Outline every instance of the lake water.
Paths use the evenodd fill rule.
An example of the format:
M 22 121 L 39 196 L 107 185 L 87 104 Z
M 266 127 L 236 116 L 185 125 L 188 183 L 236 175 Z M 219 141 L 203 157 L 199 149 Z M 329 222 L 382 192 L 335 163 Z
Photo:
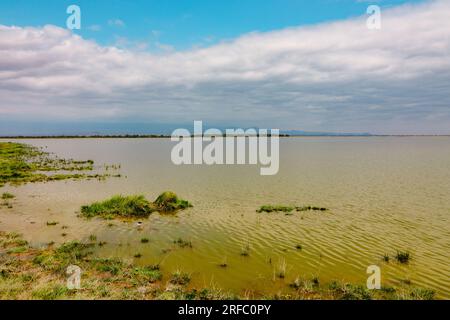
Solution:
M 71 139 L 19 140 L 25 143 L 43 147 L 63 158 L 92 159 L 98 164 L 120 164 L 123 177 L 97 181 L 62 181 L 1 188 L 16 195 L 12 210 L 0 206 L 0 230 L 21 232 L 36 247 L 52 241 L 85 240 L 92 234 L 108 244 L 97 248 L 95 254 L 104 257 L 120 257 L 138 264 L 161 263 L 163 273 L 181 269 L 192 274 L 193 285 L 214 285 L 241 294 L 248 288 L 260 293 L 289 291 L 287 284 L 298 277 L 309 279 L 318 276 L 322 283 L 338 280 L 366 284 L 366 267 L 376 264 L 382 269 L 382 285 L 396 285 L 407 279 L 412 285 L 436 289 L 439 298 L 450 298 L 450 137 L 320 137 L 314 138 L 283 138 L 280 142 L 280 172 L 274 176 L 260 176 L 258 166 L 174 166 L 169 158 L 173 143 L 167 139 Z M 76 216 L 81 206 L 119 194 L 142 194 L 152 201 L 164 190 L 172 190 L 195 206 L 174 216 L 154 214 L 144 222 L 143 229 L 139 231 L 134 224 L 115 221 L 112 227 L 104 220 L 86 220 Z M 325 212 L 300 212 L 290 216 L 279 213 L 255 213 L 263 204 L 312 205 L 330 208 Z M 413 258 L 408 265 L 401 265 L 393 259 L 397 250 L 410 252 Z M 287 264 L 285 280 L 274 279 L 274 272 L 283 261 Z M 179 238 L 191 241 L 194 248 L 179 248 L 172 241 Z M 249 244 L 251 254 L 247 257 L 240 256 L 241 248 Z M 46 221 L 60 221 L 58 226 L 48 227 Z M 382 262 L 384 253 L 391 255 L 390 263 Z M 144 236 L 151 241 L 145 245 L 139 242 Z M 228 268 L 217 266 L 226 259 Z M 135 253 L 142 253 L 142 259 L 134 258 Z M 299 243 L 303 250 L 295 249 Z

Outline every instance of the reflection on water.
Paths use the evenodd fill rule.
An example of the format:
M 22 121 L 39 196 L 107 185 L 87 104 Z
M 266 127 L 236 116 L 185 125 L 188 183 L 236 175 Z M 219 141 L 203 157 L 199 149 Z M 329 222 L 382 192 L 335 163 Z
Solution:
M 12 209 L 0 207 L 0 230 L 21 232 L 35 246 L 54 241 L 58 243 L 74 239 L 87 240 L 91 234 L 108 243 L 96 250 L 101 257 L 119 256 L 139 264 L 160 263 L 166 272 L 179 268 L 192 273 L 194 283 L 203 285 L 213 283 L 221 287 L 239 292 L 246 288 L 253 288 L 262 292 L 278 291 L 298 276 L 306 278 L 317 276 L 323 282 L 338 280 L 365 283 L 367 266 L 374 264 L 381 266 L 383 286 L 410 280 L 413 285 L 434 288 L 440 297 L 450 298 L 449 276 L 450 272 L 450 137 L 372 137 L 334 138 L 283 138 L 280 143 L 280 172 L 274 176 L 260 176 L 258 166 L 174 166 L 170 160 L 171 142 L 165 139 L 79 139 L 31 140 L 23 142 L 46 148 L 64 158 L 93 159 L 98 164 L 110 163 L 121 164 L 123 178 L 103 181 L 66 181 L 1 188 L 16 195 Z M 171 190 L 193 203 L 194 207 L 175 216 L 152 215 L 139 231 L 134 223 L 97 220 L 87 221 L 76 216 L 80 206 L 118 194 L 143 194 L 152 200 L 164 190 Z M 289 216 L 279 213 L 256 213 L 256 209 L 265 204 L 302 205 L 315 205 L 331 208 L 326 212 L 302 212 Z M 410 250 L 412 259 L 409 265 L 400 265 L 393 260 L 396 250 Z M 286 280 L 274 280 L 274 271 L 278 263 L 285 260 L 287 264 Z M 192 242 L 193 248 L 180 248 L 172 242 L 179 238 Z M 247 258 L 240 255 L 242 246 L 249 243 L 250 254 Z M 385 252 L 393 257 L 389 263 L 381 261 Z M 60 221 L 58 226 L 47 226 L 46 221 Z M 228 268 L 217 267 L 225 258 Z M 140 238 L 150 238 L 149 243 L 141 243 Z M 141 253 L 143 258 L 135 259 L 135 253 Z M 302 246 L 302 250 L 295 249 L 298 244 Z

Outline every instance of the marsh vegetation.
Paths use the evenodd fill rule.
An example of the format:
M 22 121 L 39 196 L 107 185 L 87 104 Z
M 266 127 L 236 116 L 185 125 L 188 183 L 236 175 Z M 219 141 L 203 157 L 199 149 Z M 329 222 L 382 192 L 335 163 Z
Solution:
M 42 299 L 46 300 L 61 299 L 199 299 L 218 300 L 247 298 L 252 290 L 241 296 L 223 290 L 214 285 L 200 287 L 190 286 L 192 275 L 178 268 L 165 279 L 164 272 L 159 264 L 138 266 L 116 258 L 96 258 L 92 252 L 94 244 L 74 241 L 65 243 L 57 247 L 50 245 L 46 248 L 40 249 L 32 248 L 19 234 L 0 232 L 0 299 Z M 348 283 L 336 282 L 321 286 L 317 277 L 310 280 L 297 277 L 294 281 L 286 284 L 286 288 L 291 288 L 291 292 L 272 295 L 259 295 L 255 292 L 251 293 L 252 298 L 269 299 L 345 299 L 352 300 L 385 299 L 429 300 L 435 297 L 434 291 L 410 286 L 394 287 L 384 287 L 380 290 L 368 290 L 364 287 Z M 66 285 L 66 270 L 69 265 L 78 265 L 82 270 L 82 290 L 69 290 Z M 280 260 L 277 270 L 277 277 L 283 279 L 287 276 L 285 260 Z
M 300 207 L 280 205 L 263 205 L 256 211 L 259 213 L 267 213 L 276 212 L 291 213 L 295 210 L 296 212 L 313 211 L 327 211 L 328 209 L 323 207 L 311 206 L 304 206 Z
M 91 218 L 99 216 L 105 219 L 112 219 L 116 218 L 129 219 L 147 218 L 152 213 L 157 211 L 163 213 L 173 213 L 193 206 L 188 201 L 180 199 L 178 197 L 174 192 L 163 192 L 153 203 L 149 201 L 142 195 L 124 196 L 120 195 L 114 196 L 107 200 L 101 202 L 97 202 L 90 205 L 82 206 L 81 211 L 82 217 Z
M 26 144 L 9 142 L 0 142 L 0 187 L 8 183 L 14 185 L 36 182 L 41 182 L 56 181 L 72 179 L 104 179 L 107 177 L 118 177 L 121 175 L 115 174 L 87 174 L 86 172 L 94 171 L 94 160 L 88 160 L 84 161 L 69 159 L 62 159 L 43 151 L 40 149 Z

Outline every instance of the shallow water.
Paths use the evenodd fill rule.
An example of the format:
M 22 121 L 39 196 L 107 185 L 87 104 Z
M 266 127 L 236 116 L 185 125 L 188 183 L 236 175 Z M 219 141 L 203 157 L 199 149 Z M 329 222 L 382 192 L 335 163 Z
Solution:
M 139 264 L 161 263 L 163 272 L 171 272 L 178 268 L 192 273 L 193 285 L 214 285 L 241 294 L 248 288 L 261 293 L 272 293 L 288 289 L 286 285 L 298 276 L 309 279 L 317 275 L 323 284 L 336 279 L 364 284 L 367 278 L 366 267 L 374 264 L 382 267 L 382 285 L 394 285 L 409 279 L 413 285 L 435 289 L 440 298 L 450 299 L 450 137 L 378 137 L 322 138 L 283 138 L 280 143 L 280 172 L 274 176 L 259 176 L 259 166 L 175 166 L 170 162 L 171 141 L 164 139 L 72 139 L 20 140 L 25 143 L 43 147 L 63 158 L 92 159 L 98 164 L 121 164 L 122 178 L 112 178 L 105 181 L 63 181 L 2 188 L 2 192 L 10 191 L 17 196 L 11 210 L 0 206 L 0 230 L 21 232 L 36 247 L 52 241 L 87 240 L 92 233 L 107 244 L 96 249 L 96 254 L 103 257 L 119 256 Z M 80 206 L 118 194 L 143 194 L 152 200 L 164 190 L 172 190 L 195 206 L 174 216 L 153 215 L 144 222 L 143 230 L 138 230 L 134 224 L 115 221 L 112 227 L 104 220 L 87 220 L 76 217 Z M 314 205 L 330 208 L 327 212 L 302 212 L 289 216 L 279 213 L 255 213 L 256 209 L 265 204 Z M 408 265 L 401 265 L 394 261 L 395 250 L 410 251 L 413 258 Z M 274 279 L 274 272 L 284 260 L 287 265 L 286 279 Z M 192 242 L 193 248 L 178 248 L 172 241 L 181 237 Z M 250 247 L 250 257 L 241 257 L 241 248 L 248 243 Z M 388 264 L 381 260 L 386 252 L 392 257 Z M 59 221 L 59 225 L 52 227 L 46 225 L 46 221 Z M 225 258 L 229 266 L 223 269 L 218 266 Z M 151 240 L 146 244 L 139 243 L 143 236 Z M 303 250 L 296 250 L 296 244 L 302 244 Z M 139 259 L 133 258 L 136 253 L 144 255 Z

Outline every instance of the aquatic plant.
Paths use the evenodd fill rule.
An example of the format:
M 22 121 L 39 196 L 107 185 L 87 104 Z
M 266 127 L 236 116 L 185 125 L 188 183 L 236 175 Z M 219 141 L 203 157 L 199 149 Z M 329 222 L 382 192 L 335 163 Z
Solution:
M 190 274 L 189 274 L 178 269 L 174 272 L 172 274 L 170 279 L 170 283 L 177 285 L 186 285 L 190 282 L 191 278 Z
M 132 270 L 131 274 L 134 281 L 136 281 L 141 284 L 149 283 L 153 283 L 162 279 L 162 274 L 160 270 L 159 265 L 155 265 L 153 266 L 136 267 Z
M 241 249 L 240 255 L 246 257 L 248 257 L 250 254 L 250 245 L 248 242 L 242 246 Z
M 185 209 L 192 206 L 188 201 L 180 199 L 172 192 L 164 192 L 158 197 L 154 203 L 150 202 L 142 195 L 127 196 L 117 195 L 109 199 L 102 202 L 97 202 L 90 205 L 81 206 L 81 215 L 87 218 L 97 217 L 98 216 L 107 219 L 121 218 L 123 219 L 146 218 L 152 213 L 156 211 L 164 213 L 174 212 Z
M 174 193 L 170 191 L 166 191 L 159 195 L 155 201 L 154 204 L 159 212 L 163 212 L 164 213 L 169 212 L 173 212 L 191 207 L 193 206 L 187 201 L 182 199 L 179 199 L 177 195 Z
M 180 270 L 176 270 L 167 280 L 174 286 L 166 286 L 166 283 L 162 283 L 163 275 L 159 265 L 137 266 L 116 258 L 106 259 L 92 258 L 90 250 L 93 244 L 86 244 L 78 242 L 69 242 L 57 247 L 51 247 L 43 249 L 33 249 L 18 234 L 0 232 L 0 299 L 109 299 L 113 300 L 134 299 L 197 299 L 208 300 L 243 299 L 247 298 L 260 299 L 347 299 L 355 300 L 368 299 L 399 299 L 416 300 L 435 299 L 435 291 L 428 289 L 409 286 L 391 287 L 384 287 L 380 290 L 369 290 L 361 285 L 336 282 L 314 286 L 311 280 L 302 280 L 298 278 L 286 286 L 292 289 L 287 292 L 267 296 L 252 290 L 246 290 L 244 294 L 239 296 L 222 290 L 213 283 L 208 285 L 192 287 L 185 286 L 190 283 L 191 275 Z M 79 266 L 83 271 L 83 290 L 68 290 L 65 285 L 66 267 L 72 264 Z M 18 251 L 26 250 L 26 259 L 19 254 L 15 254 L 11 248 L 24 247 Z
M 281 278 L 279 279 L 283 279 L 286 277 L 286 273 L 287 267 L 286 261 L 287 260 L 284 259 L 280 260 L 277 266 L 277 268 L 275 272 L 276 277 Z
M 176 239 L 178 240 L 174 240 L 174 243 L 178 245 L 179 247 L 184 248 L 188 247 L 190 248 L 194 247 L 192 245 L 192 243 L 193 242 L 184 240 L 181 238 Z
M 147 238 L 142 238 L 141 241 L 141 243 L 148 243 L 150 240 Z
M 45 224 L 48 226 L 55 226 L 60 223 L 56 221 L 49 221 Z
M 384 254 L 383 257 L 383 261 L 385 262 L 389 262 L 390 260 L 390 256 L 388 254 Z
M 310 211 L 326 211 L 329 209 L 322 207 L 310 206 L 296 207 L 280 205 L 265 205 L 260 207 L 257 211 L 258 213 L 267 212 L 265 213 L 278 212 L 283 212 L 287 214 L 285 215 L 292 215 L 292 211 L 296 210 L 297 212 Z
M 409 252 L 407 252 L 397 251 L 396 255 L 395 257 L 398 262 L 404 264 L 408 263 L 411 257 Z
M 334 296 L 341 300 L 372 300 L 372 293 L 365 287 L 361 285 L 356 285 L 348 283 L 340 284 L 333 282 L 329 287 L 329 288 Z
M 151 213 L 155 211 L 155 207 L 141 195 L 137 196 L 127 196 L 117 195 L 108 200 L 101 202 L 97 202 L 87 206 L 83 206 L 81 209 L 81 214 L 85 217 L 90 218 L 98 216 L 108 219 L 116 217 L 127 218 L 135 218 L 148 217 Z
M 323 207 L 309 206 L 304 206 L 302 207 L 295 207 L 296 211 L 300 212 L 305 211 L 327 211 L 328 209 Z
M 222 261 L 217 265 L 222 268 L 227 268 L 228 266 L 227 257 L 224 257 Z
M 1 199 L 4 200 L 9 200 L 15 198 L 15 196 L 13 194 L 6 192 L 2 194 Z
M 270 205 L 263 205 L 265 206 L 261 206 L 259 210 L 256 211 L 260 213 L 264 212 L 268 213 L 275 212 L 292 212 L 294 209 L 294 207 L 284 206 L 278 205 L 274 206 Z
M 77 171 L 81 172 L 92 171 L 94 162 L 92 160 L 82 161 L 78 161 L 71 159 L 61 159 L 39 149 L 25 144 L 8 142 L 0 142 L 0 187 L 8 183 L 16 185 L 20 184 L 37 182 L 56 181 L 71 179 L 83 179 L 112 177 L 114 175 L 104 175 L 100 174 L 90 175 L 83 173 L 65 173 L 66 172 L 73 172 Z M 65 171 L 64 173 L 59 171 Z
M 314 286 L 319 286 L 320 282 L 319 281 L 319 277 L 317 276 L 315 276 L 312 278 L 312 282 Z

